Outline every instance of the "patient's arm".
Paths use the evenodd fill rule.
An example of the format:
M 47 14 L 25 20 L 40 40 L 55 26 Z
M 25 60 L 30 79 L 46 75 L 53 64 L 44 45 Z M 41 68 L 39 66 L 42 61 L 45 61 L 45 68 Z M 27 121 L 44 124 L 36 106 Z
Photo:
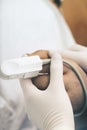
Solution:
M 64 72 L 63 70 L 64 80 L 65 88 L 69 96 L 73 107 L 74 113 L 75 113 L 79 112 L 82 108 L 84 103 L 84 97 L 82 88 L 80 83 L 77 77 L 73 71 L 69 68 L 64 65 Z M 44 65 L 43 68 L 42 72 L 45 73 L 49 73 L 47 74 L 43 74 L 45 75 L 39 76 L 37 77 L 32 79 L 32 81 L 38 88 L 43 90 L 46 89 L 49 83 L 50 78 L 49 74 L 50 75 L 50 64 L 46 65 Z M 48 51 L 44 51 L 41 50 L 37 51 L 31 54 L 27 54 L 30 55 L 39 55 L 41 59 L 49 58 Z M 78 70 L 83 78 L 86 85 L 87 85 L 87 80 L 86 82 L 87 78 L 86 75 L 82 69 L 74 62 L 69 60 L 69 62 L 73 64 Z

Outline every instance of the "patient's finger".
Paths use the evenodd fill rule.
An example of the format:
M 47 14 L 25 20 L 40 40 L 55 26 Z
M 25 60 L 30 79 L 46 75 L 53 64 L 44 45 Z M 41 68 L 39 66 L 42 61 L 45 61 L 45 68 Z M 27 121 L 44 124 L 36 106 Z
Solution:
M 45 59 L 50 58 L 47 50 L 39 50 L 37 51 L 36 51 L 30 54 L 28 53 L 25 55 L 29 56 L 38 55 L 41 59 Z M 49 73 L 50 71 L 50 64 L 46 64 L 48 65 L 43 65 L 43 69 L 42 69 L 41 73 Z
M 49 56 L 48 50 L 40 50 L 36 51 L 30 54 L 31 53 L 27 53 L 27 57 L 28 56 L 38 55 L 41 59 L 51 58 Z
M 36 76 L 38 77 L 32 78 L 33 85 L 34 84 L 36 87 L 37 85 L 37 88 L 41 90 L 44 90 L 48 87 L 50 79 L 49 73 L 48 75 Z

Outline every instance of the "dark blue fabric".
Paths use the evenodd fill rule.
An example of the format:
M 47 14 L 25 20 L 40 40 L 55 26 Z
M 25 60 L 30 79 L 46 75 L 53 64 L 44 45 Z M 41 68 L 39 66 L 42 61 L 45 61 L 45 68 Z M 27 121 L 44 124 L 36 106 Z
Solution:
M 85 114 L 79 117 L 75 117 L 75 130 L 87 130 L 87 113 L 83 113 Z

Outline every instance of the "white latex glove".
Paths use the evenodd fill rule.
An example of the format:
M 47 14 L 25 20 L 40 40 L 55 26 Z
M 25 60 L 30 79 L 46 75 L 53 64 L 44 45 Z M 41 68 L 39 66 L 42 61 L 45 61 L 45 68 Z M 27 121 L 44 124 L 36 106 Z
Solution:
M 50 82 L 48 87 L 46 90 L 42 91 L 36 88 L 37 87 L 33 85 L 31 80 L 29 79 L 25 79 L 20 81 L 21 83 L 22 88 L 25 99 L 26 109 L 29 117 L 32 122 L 41 130 L 74 130 L 74 121 L 72 107 L 69 99 L 67 94 L 65 90 L 63 79 L 63 65 L 61 57 L 56 53 L 54 54 L 50 54 L 52 55 L 50 73 Z
M 61 55 L 65 58 L 69 58 L 75 61 L 76 62 L 87 72 L 87 47 L 86 47 L 79 45 L 76 44 L 72 46 L 69 50 L 63 51 L 62 50 Z

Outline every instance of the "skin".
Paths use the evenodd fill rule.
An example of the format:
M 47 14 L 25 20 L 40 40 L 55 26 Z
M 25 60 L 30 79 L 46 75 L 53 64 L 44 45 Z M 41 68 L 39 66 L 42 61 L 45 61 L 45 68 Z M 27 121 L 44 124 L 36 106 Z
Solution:
M 73 108 L 74 113 L 76 113 L 80 112 L 83 106 L 84 102 L 84 98 L 82 88 L 79 81 L 76 76 L 74 72 L 70 69 L 71 68 L 65 65 L 63 65 L 64 67 L 63 73 L 65 88 L 70 98 Z M 36 86 L 38 88 L 42 90 L 45 90 L 47 87 L 49 83 L 50 79 L 50 64 L 45 65 L 43 66 L 43 70 L 40 72 L 44 73 L 48 73 L 49 74 L 44 74 L 41 76 L 36 77 L 32 79 L 32 81 Z M 31 54 L 27 54 L 28 56 L 35 55 L 39 55 L 41 59 L 43 59 L 50 58 L 47 50 L 40 50 L 38 51 L 37 51 Z M 87 85 L 87 77 L 84 71 L 74 62 L 69 59 L 66 59 L 71 63 L 77 68 L 83 79 L 86 85 Z
M 64 0 L 59 8 L 55 3 L 54 4 L 60 11 L 64 17 L 64 18 L 68 24 L 75 39 L 77 43 L 82 45 L 87 46 L 87 0 Z M 53 3 L 54 1 L 55 0 L 51 0 Z

